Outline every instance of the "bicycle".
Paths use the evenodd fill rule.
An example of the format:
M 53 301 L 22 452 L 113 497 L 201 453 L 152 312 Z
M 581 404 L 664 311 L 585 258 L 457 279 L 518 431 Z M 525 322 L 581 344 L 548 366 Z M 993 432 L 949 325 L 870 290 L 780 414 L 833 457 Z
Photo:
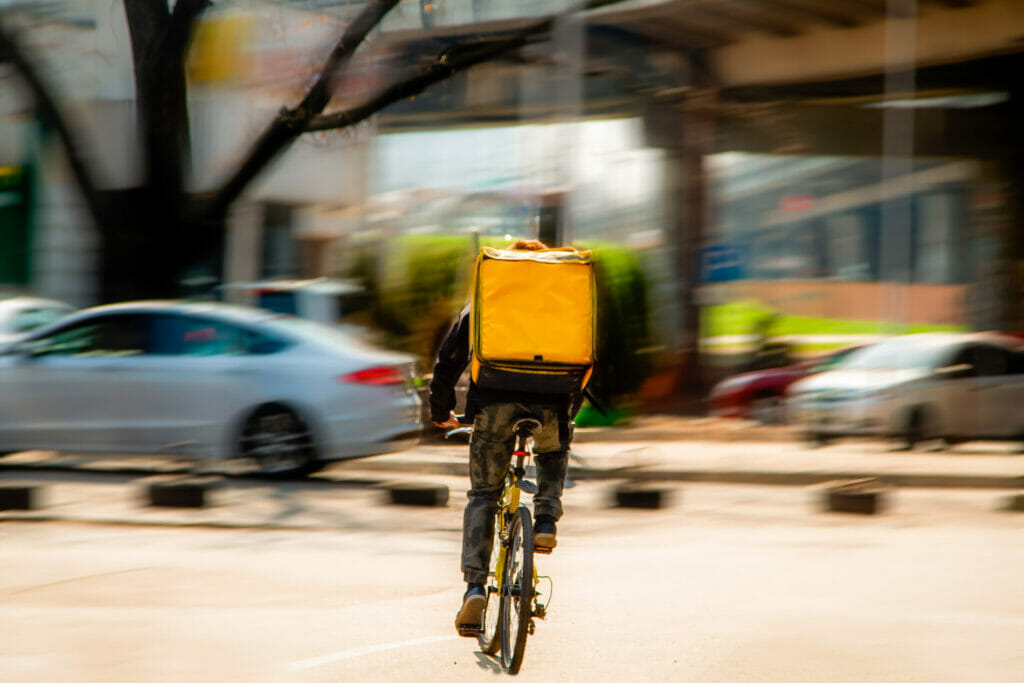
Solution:
M 520 493 L 537 494 L 536 483 L 525 479 L 526 467 L 532 452 L 532 435 L 542 424 L 534 418 L 523 418 L 512 424 L 516 442 L 495 517 L 494 536 L 486 591 L 487 595 L 483 629 L 476 632 L 481 651 L 489 655 L 499 654 L 502 667 L 507 673 L 516 674 L 520 670 L 524 657 L 527 636 L 535 632 L 534 618 L 542 619 L 546 617 L 553 588 L 551 577 L 538 574 L 534 559 L 534 553 L 550 554 L 551 549 L 534 548 L 532 517 L 527 507 L 520 503 Z M 446 436 L 471 433 L 472 427 L 463 427 L 446 432 Z M 547 601 L 541 601 L 542 593 L 537 588 L 542 581 L 547 581 L 548 590 Z

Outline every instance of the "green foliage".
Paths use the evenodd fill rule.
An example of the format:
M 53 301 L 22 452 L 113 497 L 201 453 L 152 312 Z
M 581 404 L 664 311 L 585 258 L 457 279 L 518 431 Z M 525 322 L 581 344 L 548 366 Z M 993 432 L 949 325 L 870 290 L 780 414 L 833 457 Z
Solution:
M 371 300 L 369 321 L 383 336 L 382 342 L 392 348 L 418 355 L 424 370 L 428 370 L 443 338 L 455 316 L 468 300 L 474 259 L 469 238 L 460 236 L 407 236 L 391 240 L 385 249 L 381 244 L 365 245 L 354 254 L 349 272 L 340 274 L 363 281 Z M 646 286 L 639 260 L 633 252 L 621 246 L 605 243 L 582 246 L 594 250 L 598 293 L 598 362 L 591 385 L 594 394 L 607 403 L 636 391 L 649 372 L 649 362 L 637 350 L 648 346 Z M 503 246 L 506 240 L 496 238 L 480 240 L 483 246 Z
M 624 247 L 608 243 L 593 243 L 580 246 L 594 251 L 598 297 L 598 361 L 591 384 L 591 389 L 598 399 L 610 403 L 635 392 L 650 372 L 650 361 L 640 351 L 649 346 L 647 287 L 640 261 L 636 253 Z
M 470 251 L 470 241 L 464 236 L 408 236 L 395 238 L 385 243 L 366 244 L 357 249 L 349 276 L 363 282 L 370 297 L 370 323 L 383 337 L 382 342 L 390 348 L 411 353 L 420 358 L 424 371 L 430 365 L 442 338 L 467 296 L 470 270 L 474 255 Z
M 606 414 L 603 415 L 589 404 L 585 404 L 576 417 L 574 421 L 576 427 L 595 427 L 614 426 L 628 422 L 632 414 L 626 410 L 615 408 L 606 408 Z
M 769 328 L 765 331 L 768 336 L 811 337 L 818 335 L 874 335 L 887 333 L 893 324 L 885 321 L 802 316 L 783 314 L 758 301 L 736 301 L 703 308 L 701 312 L 701 336 L 705 338 L 733 335 L 749 335 L 756 332 L 760 323 L 767 320 L 771 321 Z M 967 327 L 961 325 L 915 324 L 900 325 L 900 333 L 912 333 L 938 331 L 963 331 Z M 832 345 L 807 345 L 808 349 L 817 348 L 829 348 L 845 345 L 849 342 L 840 342 Z

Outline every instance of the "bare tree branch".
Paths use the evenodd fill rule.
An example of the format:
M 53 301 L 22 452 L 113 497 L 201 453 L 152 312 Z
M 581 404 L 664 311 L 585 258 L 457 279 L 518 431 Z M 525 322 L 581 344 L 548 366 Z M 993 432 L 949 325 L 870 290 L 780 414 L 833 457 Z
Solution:
M 306 132 L 342 129 L 360 122 L 390 105 L 421 93 L 430 86 L 447 79 L 474 66 L 499 58 L 523 47 L 539 36 L 550 32 L 558 19 L 573 13 L 615 4 L 623 0 L 591 0 L 565 13 L 549 15 L 505 36 L 464 42 L 456 45 L 441 53 L 436 60 L 412 75 L 389 85 L 364 103 L 343 111 L 317 116 L 307 125 Z
M 96 224 L 102 228 L 106 224 L 105 205 L 95 183 L 93 172 L 86 163 L 77 134 L 71 129 L 71 125 L 51 94 L 52 90 L 44 81 L 40 73 L 29 58 L 14 34 L 4 24 L 0 17 L 0 62 L 10 62 L 18 72 L 34 98 L 39 115 L 57 134 L 63 144 L 66 158 L 91 215 Z
M 620 3 L 624 0 L 587 0 L 567 12 L 551 15 L 505 37 L 488 40 L 472 41 L 450 49 L 424 70 L 408 79 L 394 84 L 366 103 L 348 111 L 332 115 L 332 123 L 320 115 L 330 99 L 334 83 L 348 63 L 352 54 L 368 33 L 399 0 L 382 0 L 369 4 L 347 29 L 331 53 L 316 82 L 299 105 L 293 109 L 283 109 L 261 137 L 236 173 L 213 194 L 213 198 L 205 207 L 209 216 L 220 216 L 271 161 L 300 135 L 309 131 L 341 128 L 363 120 L 388 105 L 420 92 L 425 88 L 472 66 L 495 58 L 519 48 L 535 36 L 549 31 L 559 17 Z
M 357 17 L 349 24 L 329 55 L 316 81 L 299 105 L 291 109 L 283 108 L 260 137 L 236 172 L 214 193 L 212 201 L 205 207 L 207 215 L 215 218 L 222 215 L 227 209 L 270 162 L 291 145 L 297 137 L 306 131 L 309 121 L 322 112 L 330 100 L 333 85 L 355 51 L 369 33 L 400 0 L 371 0 Z

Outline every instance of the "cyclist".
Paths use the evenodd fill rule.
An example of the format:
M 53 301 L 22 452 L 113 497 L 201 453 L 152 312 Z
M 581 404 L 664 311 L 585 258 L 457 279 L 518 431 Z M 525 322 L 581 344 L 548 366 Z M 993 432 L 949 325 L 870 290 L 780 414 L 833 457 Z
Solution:
M 469 467 L 471 488 L 464 514 L 461 565 L 467 587 L 455 623 L 457 630 L 466 635 L 480 625 L 487 600 L 484 585 L 487 579 L 494 529 L 494 517 L 514 447 L 513 422 L 524 417 L 531 417 L 541 422 L 542 427 L 533 434 L 538 490 L 534 497 L 534 541 L 537 548 L 552 549 L 556 546 L 556 523 L 562 515 L 561 497 L 567 469 L 571 419 L 582 403 L 582 396 L 541 394 L 478 387 L 471 380 L 466 400 L 464 421 L 473 424 Z M 439 350 L 430 385 L 430 413 L 435 426 L 446 429 L 460 426 L 455 414 L 455 385 L 470 361 L 469 328 L 469 305 L 452 325 Z M 548 248 L 538 240 L 519 240 L 511 248 L 518 250 L 540 250 Z

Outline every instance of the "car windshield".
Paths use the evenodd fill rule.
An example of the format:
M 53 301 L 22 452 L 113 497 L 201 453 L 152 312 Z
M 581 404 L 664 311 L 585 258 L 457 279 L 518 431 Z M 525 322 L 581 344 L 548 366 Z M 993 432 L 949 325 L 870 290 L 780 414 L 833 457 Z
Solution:
M 939 340 L 931 338 L 918 338 L 911 335 L 892 339 L 856 351 L 848 356 L 834 369 L 853 370 L 880 370 L 925 369 L 939 367 L 942 362 L 949 357 L 951 345 L 948 340 Z
M 70 306 L 66 308 L 52 307 L 35 307 L 19 311 L 8 320 L 0 324 L 0 332 L 9 333 L 25 333 L 58 320 L 69 314 L 73 310 Z

